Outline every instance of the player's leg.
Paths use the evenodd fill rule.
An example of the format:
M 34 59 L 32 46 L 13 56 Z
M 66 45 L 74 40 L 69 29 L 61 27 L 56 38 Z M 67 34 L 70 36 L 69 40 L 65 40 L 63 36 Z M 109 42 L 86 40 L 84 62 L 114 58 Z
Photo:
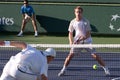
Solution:
M 100 65 L 101 65 L 104 70 L 106 75 L 110 75 L 109 69 L 108 68 L 105 64 L 103 60 L 102 60 L 100 56 L 95 53 L 91 54 L 93 58 L 97 60 Z
M 23 32 L 25 28 L 26 24 L 29 20 L 28 19 L 24 19 L 22 20 L 21 29 L 18 35 L 17 34 L 18 37 L 23 36 Z
M 105 64 L 101 57 L 97 54 L 94 48 L 88 48 L 87 51 L 91 53 L 92 57 L 101 65 L 104 70 L 106 75 L 110 75 L 109 69 L 108 68 Z
M 98 62 L 101 66 L 105 66 L 105 63 L 104 62 L 98 54 L 94 53 L 91 54 L 94 59 L 98 61 Z
M 62 69 L 61 70 L 58 74 L 58 76 L 60 76 L 64 75 L 65 71 L 71 60 L 74 56 L 76 53 L 81 52 L 81 49 L 79 48 L 71 48 L 70 52 L 66 58 Z
M 69 54 L 66 58 L 62 69 L 61 70 L 58 74 L 58 76 L 60 76 L 64 75 L 66 68 L 69 64 L 71 60 L 74 56 L 74 54 L 73 53 L 69 53 Z
M 32 17 L 32 24 L 35 32 L 34 36 L 37 37 L 38 36 L 37 27 L 35 15 Z
M 32 24 L 35 32 L 34 36 L 37 37 L 38 35 L 37 27 L 36 22 L 37 21 L 32 20 Z

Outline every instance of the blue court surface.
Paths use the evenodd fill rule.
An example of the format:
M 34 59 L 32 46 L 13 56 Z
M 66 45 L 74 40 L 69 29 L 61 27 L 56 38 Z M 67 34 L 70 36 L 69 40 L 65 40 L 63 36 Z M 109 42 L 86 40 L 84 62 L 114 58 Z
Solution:
M 111 74 L 110 76 L 106 76 L 103 69 L 102 69 L 97 62 L 97 61 L 94 60 L 89 53 L 76 54 L 74 58 L 72 60 L 68 67 L 66 72 L 64 76 L 59 77 L 57 76 L 63 65 L 65 59 L 68 54 L 68 52 L 57 51 L 59 52 L 57 52 L 57 56 L 54 60 L 54 61 L 49 64 L 48 77 L 49 80 L 111 80 L 113 78 L 120 77 L 120 53 L 98 53 L 102 58 L 105 62 L 109 69 Z M 10 56 L 15 54 L 19 52 L 18 50 L 14 51 L 8 50 L 10 51 L 4 50 L 0 50 L 0 74 L 2 73 L 2 69 L 4 65 L 8 60 Z M 99 69 L 95 70 L 91 67 L 95 64 L 97 64 Z

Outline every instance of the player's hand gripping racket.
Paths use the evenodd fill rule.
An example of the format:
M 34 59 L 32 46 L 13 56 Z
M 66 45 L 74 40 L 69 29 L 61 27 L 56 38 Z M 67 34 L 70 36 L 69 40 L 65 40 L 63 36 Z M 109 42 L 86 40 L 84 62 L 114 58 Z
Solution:
M 80 37 L 74 41 L 74 44 L 80 44 L 78 43 L 83 44 L 84 44 L 84 38 L 82 37 Z

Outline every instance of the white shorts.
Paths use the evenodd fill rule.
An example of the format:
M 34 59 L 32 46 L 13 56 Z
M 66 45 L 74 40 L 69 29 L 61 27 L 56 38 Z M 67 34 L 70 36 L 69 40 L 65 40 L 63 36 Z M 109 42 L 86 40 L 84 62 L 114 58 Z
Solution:
M 97 52 L 96 51 L 95 48 L 71 48 L 70 53 L 82 53 L 83 50 L 85 50 L 85 52 L 88 52 L 92 54 Z
M 37 76 L 33 75 L 26 74 L 19 71 L 17 67 L 18 66 L 13 59 L 13 57 L 11 57 L 11 58 L 5 66 L 3 70 L 3 72 L 0 78 L 0 80 L 36 80 Z
M 75 47 L 71 48 L 70 53 L 82 53 L 83 50 L 85 50 L 85 52 L 88 52 L 92 54 L 97 52 L 96 51 L 95 48 L 90 47 L 86 48 L 73 48 Z M 86 42 L 83 44 L 91 44 L 91 42 Z M 78 45 L 82 45 L 80 42 Z

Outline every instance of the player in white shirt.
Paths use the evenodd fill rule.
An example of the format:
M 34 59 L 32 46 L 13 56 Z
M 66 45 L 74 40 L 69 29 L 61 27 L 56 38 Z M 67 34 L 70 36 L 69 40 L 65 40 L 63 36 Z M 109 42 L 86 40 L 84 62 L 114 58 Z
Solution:
M 89 21 L 82 16 L 83 10 L 80 6 L 78 6 L 74 9 L 75 17 L 72 21 L 71 21 L 68 29 L 69 33 L 69 43 L 72 44 L 81 44 L 79 45 L 84 44 L 92 44 L 91 31 L 90 25 Z M 68 66 L 72 58 L 74 57 L 75 53 L 80 53 L 82 49 L 80 48 L 71 48 L 69 55 L 66 57 L 63 67 L 59 73 L 58 72 L 58 76 L 61 76 L 65 74 L 66 67 Z M 85 48 L 86 51 L 91 53 L 92 57 L 96 60 L 97 60 L 100 65 L 101 65 L 104 70 L 106 75 L 110 75 L 110 73 L 108 69 L 105 65 L 105 64 L 101 58 L 97 55 L 95 49 L 91 48 L 87 48 L 87 49 Z M 75 36 L 73 40 L 73 33 L 75 30 Z
M 49 48 L 44 51 L 36 50 L 38 49 L 34 48 L 27 44 L 23 42 L 13 41 L 0 41 L 0 46 L 14 46 L 22 49 L 23 50 L 14 56 L 11 56 L 10 60 L 8 61 L 3 70 L 3 72 L 0 78 L 0 80 L 48 80 L 48 76 L 47 74 L 48 68 L 48 64 L 53 60 L 56 55 L 56 51 L 52 48 Z

